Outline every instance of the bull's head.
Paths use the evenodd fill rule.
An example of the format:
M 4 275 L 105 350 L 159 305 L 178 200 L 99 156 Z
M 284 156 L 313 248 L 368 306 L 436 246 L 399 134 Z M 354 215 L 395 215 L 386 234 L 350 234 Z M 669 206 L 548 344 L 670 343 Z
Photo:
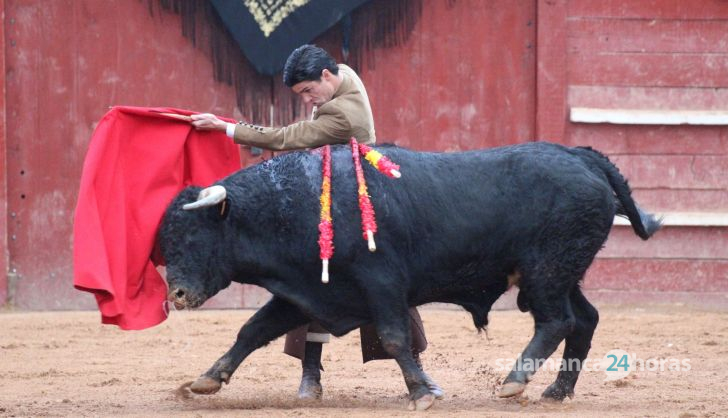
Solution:
M 215 185 L 202 190 L 192 187 L 183 190 L 168 207 L 160 229 L 159 240 L 162 253 L 166 263 L 167 280 L 169 288 L 168 299 L 178 309 L 199 307 L 209 298 L 230 284 L 231 273 L 226 271 L 225 248 L 223 237 L 226 217 L 222 216 L 223 206 L 226 202 L 226 190 L 223 186 Z

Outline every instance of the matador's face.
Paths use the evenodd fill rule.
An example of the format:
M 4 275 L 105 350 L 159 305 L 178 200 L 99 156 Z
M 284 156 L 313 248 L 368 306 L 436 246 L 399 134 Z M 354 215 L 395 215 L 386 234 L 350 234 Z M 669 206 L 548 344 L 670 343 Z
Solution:
M 310 80 L 302 81 L 292 86 L 292 90 L 302 98 L 306 104 L 311 104 L 315 106 L 320 106 L 331 100 L 341 81 L 338 76 L 333 74 L 328 69 L 323 69 L 321 78 L 318 80 Z

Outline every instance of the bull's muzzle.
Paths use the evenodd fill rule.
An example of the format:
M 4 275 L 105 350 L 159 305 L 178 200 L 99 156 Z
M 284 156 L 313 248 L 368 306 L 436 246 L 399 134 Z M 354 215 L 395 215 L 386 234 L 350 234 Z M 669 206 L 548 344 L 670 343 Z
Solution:
M 171 290 L 168 294 L 167 299 L 169 302 L 173 303 L 175 308 L 179 310 L 185 309 L 186 307 L 190 307 L 187 298 L 187 293 L 184 289 L 176 288 Z

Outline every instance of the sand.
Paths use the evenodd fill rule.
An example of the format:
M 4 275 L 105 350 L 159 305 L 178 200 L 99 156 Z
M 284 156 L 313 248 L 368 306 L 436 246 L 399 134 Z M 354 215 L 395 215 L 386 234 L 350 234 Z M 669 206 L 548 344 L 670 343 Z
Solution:
M 324 346 L 323 401 L 303 402 L 295 398 L 300 376 L 300 363 L 282 353 L 282 338 L 252 354 L 219 393 L 207 396 L 193 395 L 177 389 L 206 371 L 231 345 L 240 326 L 253 314 L 253 310 L 207 310 L 173 313 L 167 321 L 151 329 L 131 332 L 100 324 L 97 312 L 0 312 L 0 416 L 136 416 L 140 417 L 279 416 L 326 417 L 412 416 L 423 413 L 408 412 L 405 385 L 395 361 L 378 361 L 362 364 L 357 330 Z M 642 416 L 704 417 L 728 415 L 728 400 L 722 385 L 728 378 L 728 313 L 702 310 L 678 305 L 649 306 L 600 306 L 601 320 L 592 344 L 589 360 L 596 364 L 611 350 L 621 349 L 641 359 L 643 367 L 620 379 L 606 382 L 607 373 L 596 370 L 584 371 L 576 387 L 576 396 L 558 405 L 540 400 L 540 394 L 556 377 L 553 367 L 540 370 L 519 399 L 499 399 L 496 395 L 499 384 L 507 373 L 506 362 L 516 358 L 532 335 L 534 326 L 530 315 L 514 311 L 491 311 L 488 335 L 477 333 L 467 312 L 430 306 L 421 310 L 430 345 L 423 358 L 426 371 L 446 390 L 446 396 L 425 413 L 429 416 L 571 416 L 575 417 Z M 552 358 L 561 359 L 561 348 Z

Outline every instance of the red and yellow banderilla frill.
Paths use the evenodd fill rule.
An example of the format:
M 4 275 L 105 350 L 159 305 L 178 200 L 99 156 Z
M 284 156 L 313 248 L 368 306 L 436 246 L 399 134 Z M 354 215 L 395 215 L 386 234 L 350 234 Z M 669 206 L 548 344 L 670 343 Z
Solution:
M 322 190 L 320 198 L 320 212 L 319 235 L 320 258 L 322 259 L 322 275 L 321 279 L 323 283 L 329 283 L 329 277 L 328 264 L 333 255 L 333 230 L 331 212 L 331 153 L 330 146 L 326 145 L 323 149 L 322 172 Z
M 379 171 L 389 177 L 400 178 L 399 166 L 377 151 L 366 145 L 358 143 L 352 136 L 351 143 L 352 156 L 358 185 L 358 200 L 361 213 L 361 220 L 363 236 L 368 243 L 368 247 L 371 252 L 377 251 L 373 236 L 377 231 L 374 209 L 369 197 L 363 170 L 361 164 L 360 154 L 364 156 L 367 161 Z M 320 256 L 322 263 L 322 283 L 329 283 L 329 261 L 333 255 L 333 228 L 331 212 L 331 147 L 327 145 L 322 148 L 322 189 L 320 199 L 320 208 L 319 238 Z
M 361 220 L 364 239 L 368 241 L 368 247 L 371 252 L 377 251 L 373 236 L 377 231 L 377 227 L 374 210 L 368 194 L 366 183 L 361 163 L 358 144 L 355 138 L 351 138 L 351 145 L 352 153 L 358 186 L 358 195 L 359 205 L 361 212 Z
M 400 178 L 401 174 L 399 170 L 400 166 L 394 163 L 388 158 L 376 150 L 364 144 L 359 144 L 358 147 L 360 152 L 369 163 L 379 171 L 389 177 L 396 178 Z

